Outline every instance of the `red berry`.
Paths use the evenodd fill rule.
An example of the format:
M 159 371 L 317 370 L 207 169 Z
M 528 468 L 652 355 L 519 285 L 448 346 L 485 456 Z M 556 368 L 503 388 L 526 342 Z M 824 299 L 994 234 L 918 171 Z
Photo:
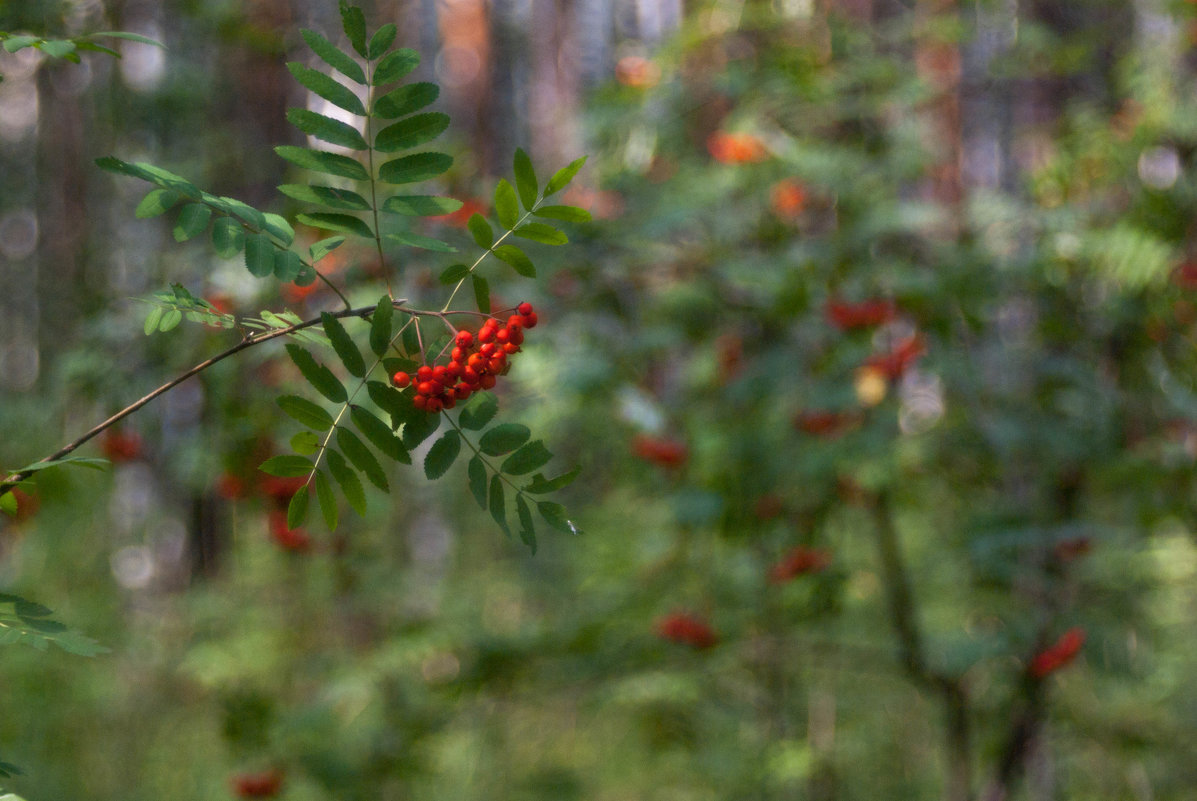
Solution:
M 503 347 L 504 352 L 508 354 L 513 354 L 519 351 L 520 349 L 519 345 L 513 342 L 507 342 Z
M 463 371 L 462 376 L 466 382 L 472 385 L 477 385 L 481 379 L 480 373 L 473 366 L 467 366 Z
M 431 380 L 433 376 L 433 368 L 427 365 L 421 365 L 417 371 L 417 381 L 424 382 Z
M 496 383 L 496 379 L 492 374 L 482 375 L 480 383 L 483 389 L 492 389 Z
M 417 392 L 422 395 L 431 396 L 438 394 L 439 390 L 437 385 L 432 381 L 423 381 L 417 385 Z
M 450 377 L 448 375 L 446 367 L 439 365 L 433 368 L 433 375 L 432 380 L 442 385 L 446 385 L 447 383 L 451 383 Z
M 427 410 L 427 406 L 428 396 L 421 394 L 417 394 L 412 400 L 414 407 L 421 410 Z
M 411 384 L 411 377 L 406 371 L 398 371 L 393 376 L 393 383 L 400 388 L 405 388 Z
M 526 301 L 519 304 L 517 308 L 518 313 L 522 316 L 526 316 L 533 313 L 533 305 Z
M 460 382 L 453 388 L 457 399 L 462 400 L 469 398 L 473 390 L 471 386 L 464 382 Z
M 473 343 L 473 335 L 471 332 L 464 330 L 459 330 L 456 335 L 455 339 L 457 346 L 464 348 L 469 348 Z
M 536 312 L 529 312 L 522 315 L 524 319 L 524 327 L 528 329 L 534 328 L 537 325 L 538 319 Z

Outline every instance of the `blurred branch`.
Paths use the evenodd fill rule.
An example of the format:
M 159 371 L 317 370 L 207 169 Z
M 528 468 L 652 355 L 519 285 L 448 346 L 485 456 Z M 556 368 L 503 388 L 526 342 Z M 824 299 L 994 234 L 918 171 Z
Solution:
M 187 380 L 229 357 L 247 349 L 279 337 L 288 335 L 322 323 L 322 318 L 318 317 L 282 328 L 274 329 L 244 338 L 241 342 L 198 364 L 129 405 L 55 452 L 38 460 L 36 464 L 61 459 L 101 433 Z M 0 496 L 12 489 L 31 475 L 33 470 L 25 470 L 10 474 L 0 482 Z M 355 317 L 368 318 L 376 309 L 376 305 L 347 309 L 328 313 L 335 318 Z M 398 300 L 393 303 L 398 307 L 405 301 Z

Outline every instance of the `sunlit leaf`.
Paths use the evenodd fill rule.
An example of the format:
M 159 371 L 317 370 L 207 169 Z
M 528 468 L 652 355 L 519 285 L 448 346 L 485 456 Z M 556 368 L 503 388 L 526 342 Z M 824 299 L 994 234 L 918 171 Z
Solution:
M 456 248 L 438 239 L 408 232 L 394 233 L 385 235 L 384 239 L 408 246 L 439 252 L 451 253 L 456 252 Z
M 395 24 L 388 23 L 381 26 L 371 38 L 367 46 L 367 57 L 371 60 L 377 59 L 384 54 L 393 43 L 397 33 L 397 28 Z
M 316 185 L 282 184 L 278 188 L 281 193 L 299 201 L 325 206 L 329 208 L 356 211 L 368 211 L 370 207 L 369 203 L 363 196 L 351 190 L 335 187 Z
M 228 259 L 235 258 L 244 246 L 245 236 L 245 231 L 242 225 L 237 219 L 230 217 L 219 217 L 214 221 L 212 229 L 212 241 L 214 249 L 221 258 Z
M 546 185 L 544 195 L 547 197 L 559 191 L 571 182 L 581 168 L 586 162 L 588 157 L 584 156 L 555 172 Z
M 514 157 L 513 164 L 517 190 L 525 209 L 530 210 L 535 206 L 539 191 L 537 179 L 531 160 L 525 151 L 521 148 L 517 148 Z
M 326 238 L 313 243 L 309 248 L 309 254 L 310 258 L 313 263 L 318 262 L 334 250 L 342 245 L 347 239 L 343 236 L 338 235 Z
M 343 0 L 339 0 L 339 7 L 343 28 L 354 49 L 363 57 L 367 57 L 366 28 L 366 23 L 363 11 L 359 8 L 348 4 Z
M 514 187 L 506 179 L 501 179 L 496 186 L 494 197 L 494 204 L 496 216 L 501 225 L 508 229 L 514 228 L 519 218 L 519 204 Z
M 592 219 L 590 212 L 582 208 L 568 205 L 549 205 L 539 207 L 533 213 L 536 217 L 573 222 L 586 222 Z
M 149 191 L 135 209 L 135 218 L 146 219 L 163 214 L 175 205 L 182 199 L 183 195 L 175 190 L 158 188 Z

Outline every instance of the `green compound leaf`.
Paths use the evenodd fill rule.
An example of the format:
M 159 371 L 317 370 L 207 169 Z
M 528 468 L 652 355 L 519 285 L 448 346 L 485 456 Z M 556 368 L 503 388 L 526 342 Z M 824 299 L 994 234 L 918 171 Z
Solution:
M 555 172 L 546 185 L 544 195 L 547 197 L 559 191 L 571 182 L 581 168 L 586 162 L 588 157 L 584 156 Z
M 411 73 L 420 63 L 420 57 L 416 51 L 406 48 L 401 48 L 385 56 L 378 64 L 373 77 L 373 85 L 380 86 L 400 79 Z
M 211 207 L 201 203 L 190 203 L 181 209 L 172 230 L 172 235 L 176 241 L 181 242 L 192 239 L 205 231 L 211 218 Z
M 496 216 L 501 225 L 508 229 L 514 228 L 519 219 L 519 205 L 514 187 L 506 179 L 501 179 L 496 186 L 494 197 L 494 204 Z
M 370 177 L 363 165 L 354 159 L 333 153 L 294 146 L 282 145 L 274 148 L 276 154 L 293 164 L 304 169 L 366 182 Z
M 347 238 L 338 235 L 320 240 L 312 244 L 309 248 L 309 253 L 312 263 L 316 263 L 322 259 L 345 242 Z
M 164 307 L 154 307 L 147 316 L 144 322 L 143 328 L 144 334 L 148 336 L 156 331 L 165 311 Z
M 391 184 L 403 184 L 424 181 L 440 175 L 447 171 L 453 165 L 453 158 L 447 154 L 432 152 L 424 152 L 391 160 L 381 165 L 378 172 L 379 181 Z
M 358 115 L 365 116 L 366 112 L 362 102 L 354 92 L 337 81 L 330 76 L 309 68 L 298 62 L 288 62 L 286 66 L 297 81 L 314 93 L 346 111 Z
M 366 510 L 366 499 L 362 485 L 356 473 L 349 466 L 342 455 L 337 451 L 330 448 L 326 450 L 326 459 L 330 472 L 342 491 L 351 508 L 360 515 L 364 515 Z
M 492 393 L 476 393 L 459 415 L 459 425 L 466 430 L 480 430 L 488 424 L 494 417 L 498 410 L 498 401 Z
M 135 209 L 135 217 L 139 219 L 146 219 L 161 215 L 174 206 L 182 199 L 183 195 L 175 190 L 158 188 L 149 191 Z
M 162 188 L 175 190 L 190 198 L 197 199 L 201 197 L 201 192 L 194 184 L 184 178 L 157 166 L 144 162 L 128 163 L 110 156 L 97 159 L 95 163 L 102 169 L 145 180 Z
M 366 23 L 364 15 L 361 9 L 350 5 L 344 0 L 340 0 L 339 5 L 343 28 L 354 49 L 363 57 L 367 57 L 366 32 Z
M 481 509 L 487 510 L 487 472 L 480 456 L 476 455 L 469 461 L 467 471 L 470 491 Z
M 347 399 L 347 394 L 343 386 L 333 373 L 325 366 L 317 363 L 311 353 L 302 347 L 293 343 L 288 343 L 285 348 L 292 360 L 308 382 L 327 399 L 334 403 L 344 403 Z
M 568 205 L 550 205 L 539 207 L 533 214 L 539 217 L 550 219 L 573 222 L 586 222 L 592 219 L 590 212 L 582 208 Z
M 288 505 L 287 516 L 287 529 L 292 530 L 300 527 L 306 522 L 309 506 L 310 490 L 306 484 L 294 493 Z
M 366 77 L 360 65 L 354 60 L 352 56 L 339 49 L 319 33 L 301 28 L 301 35 L 312 50 L 327 64 L 357 83 L 366 84 Z
M 333 427 L 334 421 L 331 415 L 324 409 L 308 399 L 292 395 L 284 395 L 276 399 L 276 403 L 284 413 L 301 424 L 316 431 L 325 431 Z
M 316 493 L 323 519 L 330 531 L 335 531 L 338 523 L 339 511 L 335 496 L 330 482 L 322 470 L 317 470 L 313 476 Z
M 275 249 L 274 276 L 281 281 L 286 282 L 295 281 L 298 286 L 305 266 L 300 256 L 292 251 Z M 310 279 L 315 278 L 314 273 Z M 310 284 L 312 280 L 305 282 Z
M 448 115 L 436 111 L 412 116 L 395 123 L 379 131 L 375 138 L 374 147 L 377 151 L 388 152 L 415 147 L 436 138 L 447 129 L 450 119 Z
M 536 277 L 536 270 L 530 259 L 522 249 L 514 245 L 501 245 L 496 247 L 492 251 L 496 257 L 513 268 L 521 276 L 532 278 Z
M 424 462 L 424 468 L 427 479 L 434 480 L 440 478 L 446 472 L 456 459 L 460 452 L 461 440 L 457 431 L 450 429 L 443 434 L 430 448 Z
M 225 259 L 234 258 L 243 249 L 245 241 L 245 230 L 237 219 L 230 217 L 218 217 L 213 224 L 212 233 L 212 244 L 218 256 Z
M 567 244 L 569 240 L 564 233 L 544 223 L 531 222 L 520 226 L 512 232 L 515 236 L 544 244 L 557 246 Z
M 480 214 L 476 213 L 471 216 L 467 222 L 467 228 L 475 242 L 479 247 L 485 250 L 490 248 L 494 241 L 494 232 L 489 222 Z
M 571 470 L 552 479 L 547 479 L 541 474 L 536 474 L 531 483 L 522 488 L 522 491 L 531 494 L 545 494 L 562 489 L 572 483 L 581 472 L 581 467 L 576 467 Z
M 393 43 L 397 33 L 397 28 L 395 24 L 391 23 L 387 23 L 380 27 L 371 38 L 367 46 L 367 58 L 371 60 L 377 59 L 385 53 Z
M 457 252 L 456 248 L 440 240 L 408 232 L 385 234 L 384 239 L 404 245 L 439 252 L 450 253 Z
M 329 143 L 355 150 L 367 150 L 369 146 L 358 130 L 354 127 L 348 124 L 305 109 L 292 108 L 287 110 L 286 115 L 287 120 L 301 131 Z
M 539 439 L 528 443 L 517 450 L 506 459 L 501 466 L 501 471 L 508 474 L 517 475 L 527 474 L 541 467 L 552 459 L 552 455 Z
M 564 533 L 578 535 L 583 532 L 568 518 L 565 507 L 557 503 L 546 501 L 537 502 L 537 508 L 543 519 L 553 528 Z
M 519 533 L 521 541 L 530 548 L 530 551 L 535 554 L 537 547 L 537 543 L 532 514 L 530 509 L 522 494 L 517 494 L 516 499 L 517 513 L 520 525 Z
M 379 300 L 371 317 L 371 325 L 369 339 L 371 349 L 378 357 L 386 355 L 392 335 L 393 304 L 390 296 L 384 295 Z
M 366 211 L 370 209 L 370 205 L 363 196 L 351 190 L 327 186 L 315 185 L 286 184 L 278 186 L 278 190 L 285 195 L 299 201 L 324 206 L 328 208 L 355 211 Z
M 389 487 L 385 472 L 375 456 L 353 432 L 343 426 L 336 429 L 337 443 L 343 453 L 356 468 L 366 475 L 367 479 L 382 491 L 389 492 Z
M 450 285 L 457 283 L 469 275 L 469 268 L 467 265 L 458 263 L 450 266 L 443 271 L 438 279 L 441 284 Z
M 453 213 L 461 208 L 463 204 L 460 200 L 446 197 L 432 196 L 393 196 L 385 200 L 381 207 L 382 211 L 410 216 L 441 216 Z
M 296 215 L 296 219 L 302 223 L 317 228 L 354 235 L 369 239 L 374 238 L 374 231 L 361 219 L 350 215 L 328 212 L 313 212 Z
M 368 411 L 354 404 L 351 408 L 351 419 L 360 432 L 383 454 L 400 463 L 411 464 L 411 457 L 401 440 L 395 436 L 388 426 L 380 419 Z
M 282 477 L 300 477 L 309 475 L 313 469 L 313 465 L 311 461 L 303 456 L 295 454 L 286 454 L 269 458 L 259 466 L 259 470 L 273 476 Z
M 499 456 L 515 450 L 528 441 L 531 435 L 530 429 L 522 424 L 506 423 L 495 426 L 483 434 L 479 442 L 479 446 L 482 452 L 490 456 Z
M 266 234 L 247 234 L 245 241 L 245 264 L 249 272 L 256 277 L 263 278 L 273 275 L 274 270 L 275 259 L 274 254 L 276 249 Z
M 359 350 L 339 320 L 327 312 L 322 312 L 321 319 L 323 328 L 331 343 L 334 350 L 349 373 L 357 377 L 364 377 L 366 370 L 366 365 Z
M 482 313 L 489 314 L 491 310 L 489 287 L 487 280 L 483 277 L 475 273 L 471 278 L 473 291 L 474 291 L 477 309 Z
M 510 530 L 507 524 L 506 517 L 504 487 L 499 475 L 495 474 L 491 479 L 489 489 L 488 506 L 492 517 L 506 535 L 510 537 Z
M 538 181 L 531 161 L 525 150 L 517 148 L 514 156 L 513 165 L 517 189 L 521 200 L 525 208 L 530 211 L 535 205 L 538 197 Z
M 429 105 L 439 97 L 439 88 L 435 83 L 420 82 L 402 86 L 393 90 L 377 100 L 374 104 L 374 115 L 384 119 L 393 119 L 410 114 Z

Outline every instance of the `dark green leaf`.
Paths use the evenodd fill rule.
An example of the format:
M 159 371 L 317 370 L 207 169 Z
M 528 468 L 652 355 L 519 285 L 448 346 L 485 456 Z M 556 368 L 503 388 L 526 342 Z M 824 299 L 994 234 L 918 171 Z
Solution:
M 385 472 L 375 456 L 353 432 L 342 426 L 336 430 L 337 443 L 341 450 L 354 466 L 364 474 L 377 487 L 385 492 L 390 491 Z
M 385 239 L 407 246 L 448 253 L 456 252 L 456 248 L 440 240 L 407 232 L 395 233 L 385 235 Z
M 480 312 L 490 314 L 491 308 L 489 289 L 489 284 L 485 278 L 475 273 L 472 277 L 472 287 L 474 291 L 477 307 Z
M 515 450 L 528 441 L 531 435 L 530 428 L 521 424 L 508 423 L 495 426 L 483 434 L 479 442 L 479 446 L 483 453 L 492 456 L 499 456 Z
M 290 441 L 291 449 L 296 453 L 301 455 L 308 456 L 315 454 L 320 449 L 320 441 L 314 431 L 300 431 L 291 437 Z
M 443 434 L 430 448 L 424 462 L 424 468 L 427 479 L 434 480 L 439 478 L 448 470 L 459 454 L 461 442 L 457 431 L 450 429 Z
M 463 206 L 462 202 L 452 198 L 433 196 L 393 196 L 385 200 L 381 207 L 382 211 L 410 216 L 441 216 L 455 212 Z
M 313 243 L 309 248 L 310 259 L 314 263 L 318 262 L 331 252 L 342 245 L 346 241 L 346 237 L 338 235 L 326 238 Z
M 278 155 L 296 166 L 309 170 L 362 181 L 369 180 L 370 176 L 361 163 L 352 158 L 324 151 L 314 150 L 300 147 L 283 145 L 273 148 Z
M 514 245 L 501 245 L 496 247 L 492 251 L 496 257 L 513 268 L 519 275 L 531 278 L 536 276 L 535 268 L 531 261 L 522 249 Z
M 22 618 L 39 618 L 48 617 L 53 614 L 53 610 L 39 603 L 17 597 L 14 603 L 14 611 L 16 615 Z
M 282 243 L 283 247 L 288 247 L 294 242 L 295 236 L 294 230 L 288 221 L 278 214 L 270 213 L 263 213 L 261 227 L 277 241 Z
M 279 191 L 287 196 L 300 201 L 325 206 L 329 208 L 354 211 L 366 211 L 371 208 L 367 200 L 359 194 L 351 190 L 333 187 L 317 185 L 307 185 L 285 184 L 278 187 Z
M 300 527 L 306 522 L 308 511 L 310 494 L 309 487 L 305 485 L 295 492 L 288 505 L 287 516 L 287 529 L 292 530 Z
M 335 231 L 359 236 L 369 239 L 373 239 L 374 233 L 364 221 L 351 215 L 328 212 L 314 212 L 295 215 L 299 222 L 321 229 Z
M 334 403 L 344 403 L 347 399 L 347 394 L 343 386 L 333 373 L 325 366 L 317 363 L 311 353 L 300 346 L 290 342 L 286 347 L 288 354 L 309 383 L 319 392 Z
M 339 8 L 342 19 L 343 28 L 354 49 L 363 57 L 367 57 L 366 30 L 366 24 L 364 15 L 361 9 L 350 5 L 343 0 L 339 0 Z
M 378 64 L 373 77 L 373 84 L 377 86 L 386 84 L 403 78 L 415 69 L 420 63 L 419 55 L 416 51 L 406 48 L 401 48 L 386 55 Z
M 381 409 L 389 414 L 392 420 L 392 429 L 398 427 L 414 410 L 409 400 L 405 398 L 404 394 L 392 386 L 378 381 L 368 381 L 367 390 L 372 401 Z
M 476 455 L 469 461 L 467 471 L 470 491 L 481 509 L 487 510 L 487 471 L 480 456 Z
M 144 321 L 143 328 L 145 335 L 150 335 L 156 331 L 165 311 L 164 307 L 154 307 L 149 313 Z
M 496 397 L 491 393 L 476 393 L 459 415 L 459 423 L 465 430 L 480 430 L 492 420 L 498 410 L 498 403 Z
M 16 515 L 18 509 L 17 500 L 13 492 L 9 491 L 0 495 L 0 512 L 12 515 Z
M 361 66 L 348 54 L 338 48 L 319 33 L 301 28 L 301 35 L 314 52 L 330 66 L 339 71 L 344 75 L 359 84 L 366 84 L 366 78 Z
M 277 404 L 283 412 L 298 422 L 316 431 L 324 431 L 330 429 L 334 423 L 333 418 L 326 410 L 309 400 L 298 396 L 290 395 L 284 395 L 276 399 Z
M 392 298 L 385 294 L 380 299 L 371 318 L 371 327 L 369 337 L 370 346 L 375 355 L 381 357 L 385 355 L 388 349 L 392 334 L 393 306 Z
M 586 162 L 588 157 L 583 156 L 556 172 L 546 185 L 544 194 L 546 197 L 556 193 L 570 183 L 580 169 Z
M 328 448 L 326 452 L 326 459 L 329 469 L 349 504 L 359 515 L 364 515 L 366 508 L 366 499 L 362 485 L 356 473 L 349 467 L 344 458 L 338 451 Z
M 537 544 L 534 524 L 530 508 L 525 500 L 523 495 L 517 493 L 516 498 L 517 512 L 520 525 L 520 538 L 530 549 L 533 554 L 536 552 Z
M 496 186 L 494 197 L 494 205 L 497 218 L 501 225 L 508 229 L 514 228 L 519 218 L 519 205 L 514 187 L 505 179 L 501 179 Z
M 517 148 L 514 157 L 514 172 L 518 194 L 526 210 L 530 210 L 535 206 L 539 191 L 537 179 L 531 160 L 524 150 Z
M 316 493 L 322 516 L 327 527 L 332 531 L 336 529 L 339 515 L 337 503 L 331 485 L 322 470 L 316 470 L 313 476 Z
M 307 67 L 297 62 L 289 62 L 286 67 L 300 83 L 314 93 L 339 107 L 351 113 L 364 116 L 366 112 L 361 100 L 352 90 L 340 83 L 330 76 Z
M 452 166 L 454 160 L 446 154 L 433 152 L 423 152 L 391 160 L 381 165 L 378 172 L 379 180 L 391 184 L 403 184 L 424 181 L 442 174 Z
M 499 475 L 495 474 L 491 479 L 489 490 L 489 509 L 493 519 L 508 536 L 511 536 L 506 520 L 504 488 Z
M 410 416 L 405 423 L 403 431 L 403 443 L 409 450 L 413 449 L 430 436 L 440 427 L 441 415 L 419 412 Z
M 295 454 L 286 454 L 273 457 L 267 460 L 259 466 L 259 470 L 268 474 L 280 477 L 299 477 L 309 475 L 313 468 L 313 463 L 303 456 Z
M 434 102 L 439 95 L 439 88 L 435 83 L 419 82 L 398 87 L 375 101 L 374 106 L 374 114 L 384 119 L 394 119 L 414 112 Z
M 181 209 L 172 230 L 173 237 L 179 242 L 186 241 L 200 234 L 206 229 L 211 217 L 211 208 L 201 203 L 190 203 Z
M 174 190 L 158 188 L 149 191 L 135 209 L 135 217 L 141 219 L 151 218 L 165 213 L 182 199 L 182 194 Z
M 217 255 L 225 259 L 234 258 L 244 246 L 245 232 L 241 224 L 237 219 L 230 217 L 218 217 L 213 224 L 212 233 L 212 242 Z
M 380 452 L 398 462 L 405 464 L 411 464 L 410 455 L 400 439 L 394 435 L 388 426 L 376 416 L 364 409 L 355 405 L 351 407 L 351 417 L 354 424 Z
M 494 241 L 494 234 L 491 225 L 481 214 L 476 213 L 471 216 L 467 222 L 467 227 L 471 235 L 478 246 L 483 249 L 489 249 Z
M 274 254 L 276 249 L 267 235 L 254 233 L 246 236 L 245 243 L 245 265 L 251 274 L 259 278 L 266 278 L 274 273 Z
M 551 527 L 564 533 L 577 535 L 583 532 L 568 519 L 565 507 L 560 504 L 546 501 L 539 501 L 537 507 L 539 512 L 544 519 Z
M 298 272 L 292 280 L 295 286 L 302 287 L 310 285 L 317 280 L 317 274 L 314 268 L 310 265 L 301 262 Z M 303 332 L 302 335 L 310 335 L 310 332 Z
M 274 276 L 284 282 L 294 281 L 299 277 L 304 265 L 300 256 L 295 252 L 288 250 L 275 250 Z
M 458 263 L 450 266 L 443 271 L 439 277 L 439 282 L 446 285 L 454 284 L 460 281 L 470 274 L 468 265 Z
M 384 54 L 393 43 L 397 33 L 397 28 L 395 24 L 391 23 L 387 23 L 380 27 L 371 38 L 367 46 L 367 57 L 371 60 L 377 59 Z
M 531 483 L 524 487 L 522 491 L 532 494 L 545 494 L 559 490 L 571 484 L 581 472 L 580 466 L 575 468 L 552 479 L 546 479 L 542 474 L 536 474 Z
M 331 343 L 334 350 L 349 373 L 357 377 L 363 377 L 366 371 L 366 367 L 360 351 L 339 320 L 327 312 L 322 312 L 321 319 L 323 328 Z
M 541 467 L 552 459 L 552 455 L 539 439 L 528 443 L 521 447 L 505 460 L 500 468 L 502 472 L 514 475 L 521 475 L 529 473 Z
M 358 130 L 351 125 L 306 109 L 291 108 L 286 111 L 287 120 L 301 131 L 329 143 L 356 150 L 367 150 L 369 146 Z
M 546 224 L 533 222 L 522 225 L 513 231 L 513 235 L 548 245 L 563 245 L 568 243 L 568 239 L 564 233 Z
M 177 327 L 183 318 L 182 311 L 178 309 L 170 309 L 165 311 L 159 324 L 159 331 L 165 333 Z
M 210 205 L 258 229 L 264 229 L 266 225 L 266 218 L 263 213 L 236 199 L 224 197 L 214 197 L 205 193 L 204 200 Z
M 410 116 L 379 131 L 375 138 L 374 147 L 377 151 L 388 152 L 415 147 L 436 138 L 447 129 L 450 119 L 446 114 L 435 112 Z
M 10 777 L 14 775 L 23 775 L 21 769 L 17 766 L 11 763 L 0 761 L 0 777 Z M 10 793 L 10 797 L 4 801 L 24 801 L 24 800 Z
M 540 207 L 534 212 L 535 216 L 551 219 L 574 222 L 586 222 L 592 219 L 590 212 L 578 207 L 567 205 L 550 205 Z

